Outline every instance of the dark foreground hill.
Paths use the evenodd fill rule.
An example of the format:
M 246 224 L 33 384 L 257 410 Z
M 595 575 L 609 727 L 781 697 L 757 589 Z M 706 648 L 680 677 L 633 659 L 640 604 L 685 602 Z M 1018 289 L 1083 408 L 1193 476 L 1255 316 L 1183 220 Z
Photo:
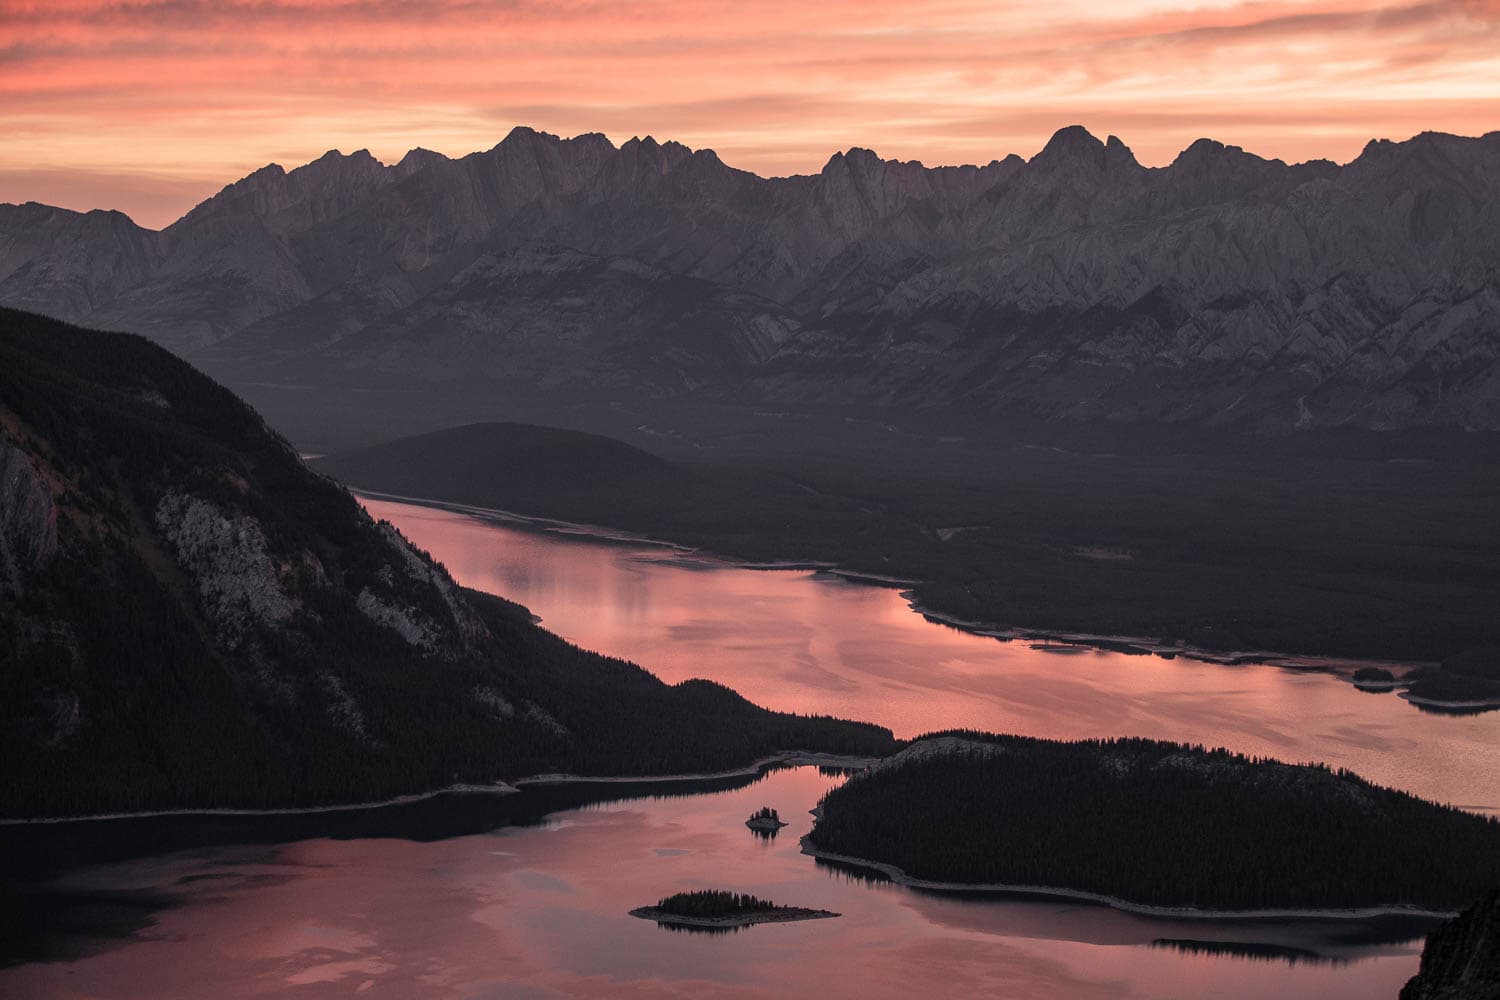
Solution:
M 1019 447 L 948 475 L 909 467 L 901 471 L 828 461 L 672 461 L 604 437 L 517 424 L 480 424 L 410 437 L 318 459 L 315 467 L 357 487 L 608 526 L 756 561 L 829 561 L 858 572 L 911 579 L 923 606 L 960 618 L 1008 626 L 1146 637 L 1222 651 L 1261 650 L 1434 661 L 1500 640 L 1500 529 L 1494 515 L 1500 468 L 1446 463 L 1186 455 L 1126 456 Z
M 1420 971 L 1402 990 L 1399 1000 L 1493 1000 L 1500 995 L 1500 891 L 1491 890 L 1456 918 L 1431 933 L 1423 950 Z
M 374 522 L 342 487 L 307 469 L 292 449 L 231 393 L 143 338 L 83 330 L 29 314 L 0 310 L 0 681 L 0 750 L 5 788 L 0 814 L 9 817 L 209 806 L 287 806 L 370 800 L 462 782 L 486 782 L 557 770 L 599 774 L 689 772 L 740 765 L 772 751 L 800 747 L 880 753 L 892 748 L 890 733 L 876 727 L 765 712 L 718 685 L 697 681 L 669 687 L 634 665 L 579 650 L 532 625 L 523 608 L 458 588 L 444 570 L 387 524 Z
M 895 866 L 912 878 L 954 883 L 1049 887 L 1092 893 L 1143 905 L 1231 910 L 1408 906 L 1444 910 L 1460 909 L 1500 880 L 1500 822 L 1365 782 L 1353 773 L 1148 740 L 1063 742 L 963 732 L 926 737 L 825 795 L 809 843 L 818 850 Z

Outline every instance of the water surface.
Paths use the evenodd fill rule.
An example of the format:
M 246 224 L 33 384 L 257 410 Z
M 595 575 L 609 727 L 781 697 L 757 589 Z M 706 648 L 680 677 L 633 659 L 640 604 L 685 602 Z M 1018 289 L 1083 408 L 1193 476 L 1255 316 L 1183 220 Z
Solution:
M 298 818 L 139 820 L 48 828 L 48 851 L 6 840 L 7 847 L 58 861 L 111 846 L 120 860 L 73 869 L 54 887 L 67 919 L 80 899 L 108 909 L 113 935 L 71 942 L 89 952 L 0 970 L 0 996 L 17 997 L 201 998 L 301 997 L 802 996 L 1003 995 L 1016 998 L 1392 998 L 1416 968 L 1423 924 L 1406 921 L 1179 921 L 1141 917 L 1081 903 L 921 893 L 817 863 L 797 850 L 813 804 L 838 777 L 803 768 L 697 786 L 702 794 L 661 798 L 616 785 L 528 791 L 505 800 L 458 796 L 371 812 Z M 842 715 L 887 724 L 901 736 L 959 726 L 1061 738 L 1137 735 L 1204 743 L 1293 760 L 1323 760 L 1426 796 L 1493 811 L 1500 802 L 1500 714 L 1456 717 L 1423 714 L 1390 695 L 1366 695 L 1333 676 L 1261 666 L 1236 667 L 984 638 L 925 621 L 894 591 L 805 571 L 745 569 L 661 547 L 550 535 L 418 505 L 367 501 L 469 584 L 523 602 L 569 640 L 641 663 L 669 681 L 708 676 L 771 708 Z M 784 903 L 841 911 L 840 919 L 760 926 L 718 937 L 668 931 L 627 913 L 680 889 L 736 888 Z M 768 842 L 743 827 L 744 817 L 768 804 L 793 824 Z
M 723 682 L 757 703 L 778 710 L 831 714 L 888 725 L 900 737 L 957 727 L 1066 739 L 1135 735 L 1224 747 L 1245 753 L 1349 767 L 1368 779 L 1478 811 L 1500 814 L 1500 713 L 1460 716 L 1424 713 L 1390 693 L 1368 694 L 1329 674 L 1259 665 L 1229 666 L 1055 644 L 1003 642 L 931 622 L 913 612 L 898 591 L 803 570 L 753 570 L 663 547 L 543 533 L 451 511 L 366 499 L 374 516 L 387 518 L 444 563 L 460 582 L 525 603 L 553 631 L 585 647 L 633 660 L 670 682 L 701 676 Z
M 65 882 L 73 890 L 149 893 L 172 899 L 153 926 L 91 957 L 0 971 L 0 994 L 16 1000 L 45 997 L 190 998 L 312 997 L 654 997 L 1000 995 L 1015 998 L 1317 998 L 1335 1000 L 1392 997 L 1416 968 L 1417 944 L 1379 942 L 1414 932 L 1326 922 L 1191 922 L 1148 919 L 1075 902 L 959 899 L 856 878 L 799 854 L 797 841 L 812 825 L 807 811 L 837 778 L 807 767 L 777 772 L 744 788 L 708 795 L 619 801 L 557 813 L 542 824 L 426 843 L 390 839 L 314 840 L 286 845 L 204 848 L 75 872 Z M 685 935 L 627 915 L 629 910 L 676 891 L 711 887 L 749 891 L 776 901 L 841 912 L 837 919 L 751 927 L 729 935 Z M 1157 943 L 1176 940 L 1259 944 L 1260 950 L 1300 956 L 1297 961 L 1186 951 Z M 761 805 L 774 806 L 791 824 L 770 842 L 752 835 L 742 821 Z

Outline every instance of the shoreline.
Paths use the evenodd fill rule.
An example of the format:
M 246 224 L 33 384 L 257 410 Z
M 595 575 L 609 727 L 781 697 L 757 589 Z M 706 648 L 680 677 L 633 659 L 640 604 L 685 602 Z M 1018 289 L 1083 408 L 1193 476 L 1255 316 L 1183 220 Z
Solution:
M 526 787 L 571 784 L 629 784 L 701 781 L 757 775 L 773 766 L 827 766 L 857 769 L 868 767 L 883 758 L 840 755 L 799 751 L 785 751 L 757 760 L 742 767 L 713 773 L 685 773 L 666 775 L 606 776 L 585 776 L 566 774 L 540 774 L 492 785 L 456 784 L 376 801 L 315 806 L 255 809 L 231 807 L 208 807 L 28 818 L 0 818 L 0 826 L 53 825 L 69 823 L 198 816 L 250 817 L 311 815 L 376 809 L 412 804 L 449 794 L 482 794 L 502 796 L 517 794 Z
M 846 569 L 832 563 L 811 560 L 763 562 L 739 560 L 699 548 L 617 529 L 524 514 L 452 501 L 387 493 L 344 484 L 354 496 L 427 507 L 491 519 L 554 534 L 582 536 L 606 542 L 640 544 L 667 548 L 684 555 L 694 555 L 735 569 L 807 571 L 831 575 L 853 583 L 897 589 L 912 611 L 931 622 L 1000 641 L 1050 641 L 1084 649 L 1101 649 L 1129 654 L 1176 657 L 1225 666 L 1253 665 L 1320 673 L 1345 678 L 1364 666 L 1401 670 L 1437 666 L 1436 661 L 1363 659 L 1265 650 L 1215 651 L 1198 647 L 1166 645 L 1150 638 L 1052 629 L 1035 629 L 965 619 L 924 606 L 912 588 L 918 581 Z
M 1408 691 L 1398 691 L 1398 697 L 1414 705 L 1436 708 L 1481 710 L 1488 709 L 1500 709 L 1500 699 L 1493 698 L 1467 701 L 1455 701 L 1434 699 L 1412 694 Z
M 501 796 L 519 793 L 520 788 L 504 782 L 493 785 L 456 784 L 436 789 L 368 802 L 335 804 L 319 806 L 270 808 L 206 807 L 30 818 L 0 818 L 0 826 L 51 825 L 68 823 L 197 816 L 249 817 L 311 815 L 340 812 L 369 810 L 417 803 L 448 794 L 485 794 Z
M 996 883 L 969 883 L 943 882 L 912 877 L 895 865 L 823 850 L 815 847 L 805 835 L 800 842 L 801 853 L 814 858 L 870 869 L 882 873 L 893 882 L 911 888 L 947 891 L 1029 895 L 1100 904 L 1124 912 L 1153 917 L 1198 920 L 1311 919 L 1324 920 L 1360 920 L 1386 916 L 1400 916 L 1439 920 L 1451 919 L 1459 911 L 1442 911 L 1402 905 L 1392 905 L 1351 908 L 1274 908 L 1243 910 L 1223 910 L 1189 907 L 1173 907 L 1138 903 L 1105 894 L 1059 887 Z
M 885 758 L 830 754 L 821 752 L 785 751 L 758 760 L 739 768 L 717 772 L 679 774 L 656 776 L 584 776 L 560 773 L 550 773 L 525 777 L 512 782 L 517 788 L 571 784 L 619 784 L 696 781 L 755 775 L 772 766 L 829 766 L 855 770 L 866 768 Z
M 629 910 L 628 915 L 666 925 L 692 928 L 715 929 L 726 929 L 772 923 L 787 923 L 839 917 L 843 915 L 832 911 L 800 908 L 723 917 L 695 917 L 681 916 L 663 912 L 653 905 Z
M 671 549 L 684 554 L 710 555 L 700 549 L 619 529 L 585 523 L 518 513 L 499 509 L 433 498 L 391 493 L 340 483 L 346 489 L 357 497 L 426 507 L 514 524 L 553 534 L 579 535 L 607 542 L 643 544 Z M 802 563 L 769 563 L 758 565 L 748 565 L 744 568 L 800 569 L 805 568 L 832 568 L 834 564 Z
M 1259 650 L 1218 652 L 1186 645 L 1181 646 L 1167 645 L 1146 637 L 1104 634 L 996 625 L 961 618 L 924 606 L 913 589 L 900 593 L 910 609 L 929 621 L 972 634 L 1008 641 L 1031 641 L 1054 642 L 1082 649 L 1100 649 L 1134 655 L 1151 655 L 1165 658 L 1178 657 L 1221 666 L 1271 666 L 1283 669 L 1322 673 L 1342 678 L 1363 667 L 1405 670 L 1437 666 L 1435 661 L 1377 660 Z

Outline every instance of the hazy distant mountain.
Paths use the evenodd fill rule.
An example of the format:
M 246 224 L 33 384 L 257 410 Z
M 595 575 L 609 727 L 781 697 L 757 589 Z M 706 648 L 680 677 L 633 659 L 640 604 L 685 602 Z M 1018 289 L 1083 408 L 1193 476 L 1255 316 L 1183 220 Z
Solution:
M 1405 142 L 1372 141 L 1354 162 L 1289 165 L 1201 139 L 1165 168 L 1143 168 L 1121 142 L 1069 127 L 1029 161 L 1013 156 L 981 166 L 930 168 L 856 149 L 834 155 L 818 175 L 766 179 L 725 166 L 712 151 L 634 139 L 617 148 L 599 134 L 565 140 L 519 127 L 494 148 L 455 160 L 417 149 L 393 166 L 336 151 L 289 173 L 272 164 L 233 184 L 161 232 L 142 230 L 120 214 L 0 205 L 0 301 L 99 326 L 142 332 L 235 383 L 315 378 L 330 387 L 390 377 L 426 387 L 458 378 L 615 393 L 623 398 L 725 400 L 781 405 L 846 404 L 1082 420 L 1198 422 L 1277 430 L 1326 426 L 1500 428 L 1500 131 L 1475 139 L 1427 133 Z

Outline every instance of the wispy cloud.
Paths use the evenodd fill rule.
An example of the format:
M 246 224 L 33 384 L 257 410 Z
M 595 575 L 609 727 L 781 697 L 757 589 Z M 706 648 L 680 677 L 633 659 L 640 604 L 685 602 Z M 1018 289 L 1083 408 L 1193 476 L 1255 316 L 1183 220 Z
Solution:
M 158 225 L 185 209 L 192 194 L 273 159 L 296 164 L 329 149 L 368 147 L 385 159 L 418 144 L 455 154 L 490 146 L 517 121 L 564 134 L 602 130 L 618 141 L 646 132 L 717 149 L 728 163 L 772 174 L 816 170 L 831 151 L 855 143 L 932 163 L 970 162 L 1037 150 L 1056 127 L 1074 122 L 1121 135 L 1146 163 L 1164 163 L 1195 138 L 1207 134 L 1282 159 L 1349 158 L 1372 135 L 1400 137 L 1424 128 L 1476 133 L 1500 127 L 1500 0 L 1119 0 L 942 0 L 922 5 L 871 0 L 751 0 L 724 6 L 690 0 L 164 0 L 0 2 L 0 201 L 49 196 L 70 204 L 120 207 Z

